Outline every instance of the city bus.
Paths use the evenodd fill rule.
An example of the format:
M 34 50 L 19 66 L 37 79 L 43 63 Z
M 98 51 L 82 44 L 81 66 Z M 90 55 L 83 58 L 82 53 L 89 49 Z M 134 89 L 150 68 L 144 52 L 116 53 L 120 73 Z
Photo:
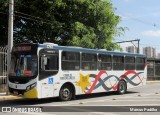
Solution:
M 76 95 L 85 95 L 102 92 L 116 91 L 120 94 L 124 94 L 128 89 L 136 87 L 145 85 L 146 83 L 147 74 L 146 59 L 145 55 L 139 54 L 134 54 L 123 52 L 113 51 L 109 51 L 102 49 L 90 49 L 78 47 L 68 46 L 60 46 L 56 44 L 52 43 L 37 44 L 31 43 L 22 43 L 14 46 L 11 53 L 11 64 L 10 71 L 8 75 L 8 85 L 10 94 L 21 96 L 25 98 L 33 98 L 37 99 L 53 97 L 59 97 L 60 100 L 67 101 L 75 98 Z

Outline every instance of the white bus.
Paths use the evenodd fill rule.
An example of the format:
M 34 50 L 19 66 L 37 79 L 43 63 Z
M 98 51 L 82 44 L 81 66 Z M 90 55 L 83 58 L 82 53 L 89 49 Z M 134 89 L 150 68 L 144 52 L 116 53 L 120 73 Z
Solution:
M 128 53 L 103 50 L 89 49 L 77 47 L 63 46 L 59 46 L 55 44 L 49 43 L 43 44 L 18 44 L 13 47 L 12 53 L 11 66 L 9 74 L 8 83 L 10 94 L 22 96 L 25 98 L 37 98 L 58 97 L 62 100 L 65 101 L 73 99 L 75 95 L 88 94 L 103 92 L 116 91 L 120 94 L 125 94 L 126 90 L 134 87 L 141 86 L 146 84 L 147 73 L 146 60 L 145 56 L 141 54 L 132 54 Z

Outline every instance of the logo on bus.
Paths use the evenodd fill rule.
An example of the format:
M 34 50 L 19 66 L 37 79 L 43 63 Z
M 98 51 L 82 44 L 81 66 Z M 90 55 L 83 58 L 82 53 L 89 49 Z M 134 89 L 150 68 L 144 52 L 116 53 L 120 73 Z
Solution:
M 71 74 L 63 74 L 63 77 L 60 77 L 61 80 L 74 80 L 75 78 L 76 77 Z
M 53 84 L 54 80 L 53 78 L 48 78 L 48 84 Z

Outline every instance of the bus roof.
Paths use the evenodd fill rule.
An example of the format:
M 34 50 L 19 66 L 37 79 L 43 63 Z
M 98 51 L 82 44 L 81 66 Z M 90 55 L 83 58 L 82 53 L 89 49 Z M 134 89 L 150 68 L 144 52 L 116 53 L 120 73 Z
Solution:
M 116 51 L 109 51 L 102 49 L 91 49 L 79 47 L 69 46 L 65 46 L 51 45 L 42 44 L 38 44 L 38 47 L 42 48 L 55 49 L 63 50 L 68 51 L 76 51 L 74 52 L 79 51 L 89 53 L 98 53 L 107 54 L 120 55 L 135 56 L 145 57 L 145 55 L 143 54 L 136 54 L 124 52 Z

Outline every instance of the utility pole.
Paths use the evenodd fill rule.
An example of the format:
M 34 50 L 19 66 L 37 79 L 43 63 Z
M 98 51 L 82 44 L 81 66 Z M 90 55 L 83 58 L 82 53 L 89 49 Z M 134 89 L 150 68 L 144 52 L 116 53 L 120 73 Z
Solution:
M 116 43 L 121 43 L 130 42 L 136 47 L 132 42 L 135 41 L 137 41 L 138 42 L 137 53 L 140 53 L 140 44 L 139 46 L 140 39 L 134 39 L 136 40 L 132 40 L 119 42 Z
M 8 45 L 7 60 L 7 82 L 8 80 L 8 75 L 10 68 L 11 57 L 11 53 L 13 45 L 13 22 L 14 8 L 14 0 L 9 0 L 9 13 L 8 28 Z M 6 94 L 10 94 L 9 93 L 7 90 Z M 7 89 L 8 90 L 8 86 Z

